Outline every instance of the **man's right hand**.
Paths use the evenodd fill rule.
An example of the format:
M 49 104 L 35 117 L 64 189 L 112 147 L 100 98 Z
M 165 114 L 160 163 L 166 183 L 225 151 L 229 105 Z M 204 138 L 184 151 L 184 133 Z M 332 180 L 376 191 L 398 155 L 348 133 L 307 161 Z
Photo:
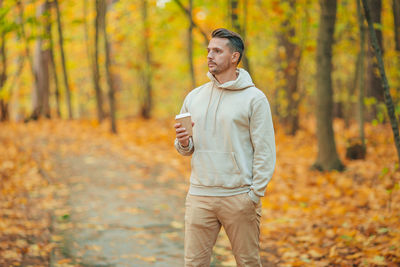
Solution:
M 181 123 L 176 123 L 174 126 L 176 130 L 176 137 L 181 145 L 183 147 L 187 147 L 189 144 L 189 137 L 190 137 L 186 129 L 182 127 Z M 194 126 L 194 122 L 192 122 L 192 127 Z

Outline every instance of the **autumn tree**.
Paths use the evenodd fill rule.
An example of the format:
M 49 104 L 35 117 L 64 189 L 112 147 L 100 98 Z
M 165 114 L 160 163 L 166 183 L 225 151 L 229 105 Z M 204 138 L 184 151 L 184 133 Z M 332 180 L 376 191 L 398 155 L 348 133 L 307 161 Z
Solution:
M 298 42 L 294 40 L 296 36 L 296 31 L 294 17 L 296 10 L 296 0 L 285 0 L 280 3 L 287 6 L 282 21 L 278 30 L 279 50 L 283 50 L 279 57 L 278 61 L 279 71 L 282 76 L 278 78 L 282 79 L 281 87 L 278 90 L 282 92 L 286 100 L 282 103 L 276 103 L 280 106 L 279 111 L 279 115 L 287 128 L 287 133 L 288 133 L 294 136 L 299 127 L 299 108 L 300 96 L 298 88 L 299 67 L 302 53 L 302 48 Z
M 392 0 L 393 19 L 394 21 L 394 30 L 395 36 L 394 34 L 395 40 L 395 48 L 397 52 L 400 52 L 400 0 Z
M 18 34 L 24 44 L 24 49 L 25 54 L 23 58 L 27 57 L 29 64 L 30 70 L 33 77 L 34 84 L 38 84 L 38 78 L 35 74 L 33 59 L 32 59 L 30 47 L 29 38 L 26 33 L 25 28 L 25 24 L 24 7 L 21 0 L 17 0 L 16 2 L 16 6 L 18 10 L 18 27 L 19 25 Z M 21 62 L 18 74 L 18 76 L 22 73 L 23 65 L 23 61 L 19 61 Z M 25 119 L 25 121 L 30 121 L 28 120 L 32 119 L 32 115 L 34 115 L 34 112 L 32 112 L 30 117 Z
M 142 70 L 142 77 L 144 88 L 142 94 L 141 113 L 142 117 L 146 119 L 150 118 L 151 114 L 152 104 L 152 75 L 151 54 L 149 41 L 150 35 L 150 23 L 148 17 L 148 0 L 142 0 L 141 11 L 143 28 L 143 32 L 142 36 L 143 40 L 143 52 L 145 59 Z
M 372 104 L 372 108 L 369 113 L 369 119 L 372 119 L 376 117 L 378 112 L 377 105 L 378 103 L 382 103 L 384 100 L 382 83 L 381 78 L 379 75 L 378 66 L 373 50 L 372 45 L 369 45 L 369 48 L 367 52 L 367 57 L 366 84 L 366 96 L 373 98 L 376 103 Z M 382 0 L 368 0 L 368 4 L 371 8 L 371 18 L 372 22 L 375 26 L 375 30 L 379 46 L 382 48 L 382 54 L 383 52 L 383 37 L 381 27 Z M 372 40 L 369 40 L 370 44 L 371 44 Z
M 71 97 L 68 73 L 66 65 L 66 59 L 64 45 L 64 39 L 63 35 L 62 22 L 61 13 L 58 0 L 54 0 L 55 8 L 56 8 L 57 26 L 59 37 L 59 43 L 61 58 L 62 67 L 64 79 L 64 84 L 65 88 L 67 105 L 68 109 L 68 113 L 69 119 L 73 119 L 73 114 L 71 101 Z
M 193 26 L 193 28 L 197 29 L 202 36 L 203 38 L 203 43 L 205 46 L 206 47 L 208 46 L 209 40 L 207 33 L 195 22 L 191 12 L 190 12 L 189 8 L 186 8 L 182 3 L 180 0 L 174 0 L 174 1 L 178 6 L 186 15 L 188 18 L 188 19 Z
M 102 12 L 101 7 L 102 0 L 96 0 L 95 3 L 96 14 L 94 26 L 95 26 L 94 49 L 94 53 L 92 56 L 90 53 L 90 46 L 88 34 L 89 30 L 86 28 L 89 28 L 85 19 L 85 32 L 87 48 L 91 57 L 91 64 L 92 68 L 91 69 L 92 77 L 96 98 L 97 119 L 100 124 L 105 116 L 103 108 L 103 99 L 102 90 L 100 82 L 99 56 L 99 39 L 102 26 L 103 28 L 104 21 L 102 21 Z M 83 14 L 87 14 L 87 3 L 85 0 L 84 5 L 85 10 Z
M 51 65 L 52 69 L 52 73 L 54 84 L 55 89 L 56 107 L 56 113 L 59 118 L 61 117 L 60 96 L 59 81 L 58 74 L 56 66 L 56 62 L 54 54 L 54 39 L 52 31 L 52 14 L 53 6 L 50 0 L 46 0 L 46 3 L 49 9 L 49 14 L 45 17 L 47 18 L 46 23 L 47 23 L 46 32 L 48 39 L 49 44 L 50 60 Z
M 49 93 L 49 73 L 50 53 L 49 46 L 45 44 L 47 40 L 45 33 L 49 30 L 43 30 L 42 28 L 41 34 L 36 38 L 35 47 L 33 58 L 33 62 L 34 74 L 36 78 L 35 81 L 34 88 L 32 96 L 32 102 L 33 110 L 31 116 L 32 119 L 37 119 L 42 116 L 50 118 Z M 37 10 L 37 17 L 39 21 L 48 13 L 49 7 L 48 3 L 46 2 L 41 4 Z M 45 28 L 50 26 L 43 24 L 38 24 Z
M 383 62 L 382 50 L 379 44 L 379 40 L 375 30 L 373 26 L 373 16 L 367 0 L 362 0 L 363 5 L 366 19 L 368 23 L 369 33 L 372 46 L 374 50 L 374 54 L 376 58 L 378 66 L 379 73 L 382 81 L 383 92 L 386 106 L 390 120 L 396 149 L 398 157 L 398 161 L 400 161 L 400 136 L 399 129 L 398 120 L 395 113 L 395 107 L 391 96 L 389 83 L 386 76 L 385 69 Z
M 115 83 L 111 63 L 111 52 L 109 40 L 106 28 L 107 22 L 107 4 L 105 0 L 101 0 L 102 18 L 103 22 L 104 22 L 102 26 L 105 56 L 106 60 L 105 65 L 106 73 L 108 88 L 108 95 L 110 115 L 111 129 L 111 133 L 117 133 L 116 119 L 115 94 Z
M 193 0 L 189 0 L 188 13 L 189 18 L 188 37 L 188 55 L 190 71 L 192 86 L 190 87 L 195 88 L 196 86 L 196 82 L 194 69 L 193 56 L 193 28 L 194 26 L 192 13 L 193 7 Z
M 332 80 L 331 76 L 332 72 L 332 47 L 334 40 L 334 33 L 336 16 L 337 4 L 336 0 L 319 0 L 321 10 L 320 14 L 319 27 L 317 41 L 317 51 L 316 62 L 317 66 L 316 81 L 316 110 L 317 128 L 318 150 L 317 160 L 314 164 L 314 168 L 321 170 L 343 170 L 344 167 L 339 158 L 337 153 L 333 129 L 333 118 L 332 114 L 333 102 L 333 97 Z
M 400 69 L 400 0 L 392 0 L 392 5 L 394 25 L 394 31 L 395 45 L 395 49 L 397 53 L 397 68 Z M 396 77 L 400 78 L 400 74 Z M 400 88 L 397 89 L 400 90 Z
M 9 116 L 7 99 L 6 101 L 4 94 L 2 94 L 2 90 L 4 90 L 4 86 L 7 80 L 7 64 L 6 43 L 6 36 L 8 31 L 7 28 L 6 24 L 1 24 L 0 27 L 0 55 L 1 59 L 0 82 L 0 121 L 3 121 L 8 120 Z M 0 9 L 4 8 L 3 7 L 3 0 L 0 0 Z
M 3 69 L 1 69 L 2 81 L 0 88 L 0 121 L 9 120 L 10 96 L 13 94 L 24 67 L 27 57 L 31 63 L 30 57 L 24 55 L 24 53 L 19 53 L 15 61 L 16 65 L 16 69 L 15 72 L 9 75 L 8 68 L 9 60 L 8 62 L 7 54 L 8 50 L 11 50 L 12 46 L 7 46 L 8 40 L 6 37 L 9 33 L 14 33 L 16 36 L 16 40 L 26 45 L 23 46 L 25 52 L 29 51 L 28 42 L 25 37 L 23 23 L 23 8 L 21 3 L 17 1 L 14 6 L 17 10 L 17 15 L 14 19 L 15 21 L 7 19 L 7 15 L 11 9 L 4 7 L 2 2 L 3 11 L 2 16 L 3 24 L 0 24 L 0 31 L 2 35 L 2 42 L 1 49 Z M 18 114 L 16 118 L 18 121 L 22 118 L 23 114 Z M 17 98 L 15 102 L 19 102 Z M 30 55 L 28 52 L 26 55 Z M 5 86 L 7 82 L 8 86 Z
M 246 26 L 247 22 L 247 2 L 248 1 L 244 0 L 243 7 L 243 21 L 242 25 L 239 21 L 239 0 L 229 0 L 230 14 L 231 20 L 231 24 L 234 30 L 242 36 L 246 44 Z M 246 52 L 243 55 L 242 60 L 244 68 L 251 74 L 250 63 L 247 55 Z M 248 46 L 246 45 L 246 49 L 248 52 Z
M 365 47 L 365 36 L 364 17 L 361 8 L 361 0 L 357 0 L 357 11 L 359 28 L 360 38 L 360 49 L 358 57 L 357 67 L 358 79 L 359 95 L 358 102 L 359 112 L 358 116 L 359 130 L 362 148 L 365 153 L 366 149 L 365 147 L 364 114 L 364 93 L 365 87 L 364 70 L 365 50 L 364 45 Z
M 203 37 L 203 39 L 205 47 L 209 46 L 208 45 L 208 41 L 209 41 L 206 33 L 195 23 L 192 12 L 193 10 L 193 0 L 189 0 L 189 5 L 186 9 L 183 5 L 180 0 L 173 0 L 187 16 L 189 25 L 188 30 L 188 55 L 189 65 L 191 80 L 191 84 L 192 88 L 196 88 L 196 81 L 194 68 L 193 57 L 193 28 L 197 28 Z

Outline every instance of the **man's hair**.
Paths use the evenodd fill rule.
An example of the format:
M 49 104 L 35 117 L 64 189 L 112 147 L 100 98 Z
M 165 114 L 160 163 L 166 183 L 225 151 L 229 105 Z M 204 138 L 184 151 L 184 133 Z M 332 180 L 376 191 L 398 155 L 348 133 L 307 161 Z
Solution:
M 240 54 L 237 64 L 239 64 L 241 60 L 244 49 L 244 43 L 242 37 L 237 33 L 224 28 L 217 28 L 219 29 L 215 29 L 212 33 L 212 38 L 225 38 L 229 40 L 229 46 L 231 49 L 231 51 L 239 52 Z

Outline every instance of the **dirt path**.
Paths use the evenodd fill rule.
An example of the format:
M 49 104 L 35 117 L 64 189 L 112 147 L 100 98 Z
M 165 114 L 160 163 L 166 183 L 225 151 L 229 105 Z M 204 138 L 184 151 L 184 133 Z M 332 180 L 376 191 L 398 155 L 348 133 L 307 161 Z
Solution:
M 182 266 L 183 236 L 182 225 L 184 210 L 178 207 L 184 207 L 184 194 L 170 195 L 168 191 L 170 185 L 157 184 L 156 181 L 146 180 L 133 176 L 131 169 L 133 163 L 112 153 L 103 155 L 89 152 L 85 155 L 62 156 L 57 154 L 55 158 L 58 163 L 58 171 L 61 179 L 68 183 L 70 190 L 68 203 L 71 208 L 71 214 L 69 219 L 73 227 L 63 233 L 67 240 L 64 254 L 85 266 Z
M 183 245 L 184 201 L 186 194 L 186 182 L 184 177 L 177 177 L 171 180 L 159 182 L 157 175 L 161 168 L 167 168 L 167 166 L 147 166 L 132 159 L 141 155 L 130 158 L 123 156 L 112 150 L 110 144 L 105 143 L 100 146 L 96 145 L 86 145 L 82 153 L 65 153 L 54 151 L 51 157 L 58 181 L 66 184 L 69 192 L 66 202 L 70 209 L 67 213 L 55 219 L 55 231 L 61 238 L 61 246 L 55 251 L 52 262 L 55 267 L 61 262 L 66 262 L 83 266 L 157 266 L 174 267 L 183 266 Z M 222 265 L 217 259 L 219 254 L 226 254 L 226 239 L 220 238 L 217 244 L 212 266 L 235 266 L 227 264 Z M 67 144 L 75 140 L 58 140 L 57 142 Z

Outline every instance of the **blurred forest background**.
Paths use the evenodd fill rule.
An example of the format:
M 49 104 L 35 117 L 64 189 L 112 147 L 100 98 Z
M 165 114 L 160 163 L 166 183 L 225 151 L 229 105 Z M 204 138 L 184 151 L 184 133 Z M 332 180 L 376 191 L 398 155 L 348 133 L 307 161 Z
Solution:
M 185 95 L 193 88 L 207 82 L 206 50 L 208 39 L 212 30 L 218 27 L 226 27 L 241 33 L 246 41 L 246 56 L 243 61 L 243 67 L 250 71 L 258 87 L 265 92 L 270 100 L 276 118 L 288 125 L 288 131 L 294 134 L 298 128 L 298 118 L 312 116 L 319 100 L 316 96 L 316 79 L 318 75 L 316 56 L 318 38 L 330 38 L 318 32 L 320 14 L 324 14 L 316 0 L 258 1 L 254 0 L 236 1 L 192 1 L 185 3 L 180 0 L 107 1 L 103 0 L 91 1 L 7 1 L 1 0 L 1 7 L 1 119 L 20 120 L 40 117 L 83 118 L 102 120 L 115 115 L 117 119 L 137 116 L 150 117 L 170 117 L 178 111 Z M 332 94 L 334 105 L 334 116 L 345 119 L 348 124 L 357 118 L 358 95 L 362 86 L 364 94 L 365 114 L 369 121 L 383 123 L 386 117 L 380 77 L 369 40 L 365 21 L 360 25 L 358 14 L 362 11 L 355 1 L 339 0 L 336 5 L 328 7 L 333 14 L 337 13 L 333 39 L 325 39 L 332 42 Z M 379 43 L 383 49 L 385 66 L 395 103 L 398 111 L 400 78 L 399 65 L 399 8 L 396 0 L 384 1 L 370 1 L 370 7 Z
M 0 166 L 1 182 L 0 215 L 4 220 L 0 230 L 10 229 L 0 237 L 0 253 L 5 264 L 42 262 L 53 248 L 51 236 L 43 240 L 42 254 L 29 247 L 36 242 L 18 243 L 15 236 L 38 235 L 31 229 L 48 229 L 51 219 L 44 225 L 22 223 L 20 228 L 12 230 L 8 227 L 18 221 L 35 222 L 36 216 L 23 216 L 32 193 L 45 186 L 58 185 L 45 193 L 46 204 L 55 200 L 48 195 L 57 192 L 57 186 L 64 183 L 57 178 L 57 162 L 49 155 L 60 152 L 63 156 L 80 152 L 86 141 L 110 142 L 122 150 L 121 142 L 166 156 L 157 162 L 177 161 L 187 169 L 177 166 L 175 176 L 188 175 L 189 162 L 172 153 L 173 117 L 179 111 L 184 98 L 192 89 L 207 82 L 206 50 L 211 32 L 216 28 L 223 27 L 236 31 L 244 37 L 246 48 L 241 66 L 249 71 L 257 87 L 266 94 L 270 102 L 277 134 L 278 161 L 277 170 L 271 183 L 269 197 L 263 203 L 267 214 L 277 214 L 265 220 L 264 245 L 268 243 L 264 257 L 272 259 L 269 264 L 296 266 L 319 261 L 321 266 L 351 266 L 342 264 L 387 265 L 400 263 L 399 203 L 400 178 L 398 160 L 392 129 L 400 113 L 400 0 L 367 0 L 372 24 L 380 47 L 394 112 L 391 117 L 385 101 L 383 84 L 361 0 L 217 0 L 213 1 L 173 0 L 0 0 Z M 323 203 L 336 203 L 323 208 L 318 216 L 339 220 L 337 224 L 322 224 L 309 229 L 305 226 L 316 225 L 307 218 L 295 227 L 289 218 L 318 209 Z M 283 246 L 280 240 L 285 231 L 294 235 L 301 228 L 322 238 L 290 240 Z M 154 168 L 152 155 L 145 155 L 136 159 Z M 27 186 L 23 178 L 33 174 L 28 171 L 33 165 L 35 177 Z M 52 215 L 59 202 L 47 208 Z M 275 234 L 277 244 L 265 241 Z M 276 244 L 285 247 L 283 251 L 272 249 Z M 315 199 L 309 199 L 310 189 L 315 195 Z M 345 213 L 350 221 L 341 222 Z M 294 187 L 293 181 L 305 179 Z M 130 153 L 144 153 L 139 148 Z M 22 209 L 18 216 L 9 215 Z M 327 232 L 314 232 L 325 227 Z M 38 208 L 44 204 L 34 202 Z M 60 263 L 71 263 L 63 259 Z

